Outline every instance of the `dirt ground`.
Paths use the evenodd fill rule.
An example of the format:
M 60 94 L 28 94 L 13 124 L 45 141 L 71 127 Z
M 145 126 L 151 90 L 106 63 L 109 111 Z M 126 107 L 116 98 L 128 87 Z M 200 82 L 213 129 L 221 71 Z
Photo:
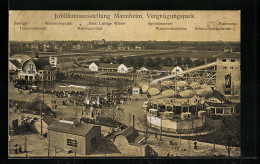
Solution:
M 157 140 L 154 135 L 150 135 L 148 140 L 148 144 L 161 156 L 166 156 L 168 152 L 173 154 L 176 156 L 205 156 L 211 152 L 209 151 L 213 148 L 213 144 L 198 142 L 198 149 L 193 149 L 194 146 L 192 141 L 181 139 L 181 141 L 177 138 L 163 136 L 160 142 L 157 135 Z M 9 149 L 9 153 L 10 157 L 26 157 L 26 155 L 30 157 L 48 157 L 48 152 L 47 139 L 39 134 L 33 134 L 29 133 L 27 134 L 10 136 Z M 145 113 L 142 107 L 143 102 L 147 100 L 145 96 L 135 95 L 131 101 L 127 101 L 119 106 L 124 109 L 125 115 L 121 122 L 128 126 L 132 126 L 132 116 L 135 115 L 135 129 L 141 129 L 143 128 L 137 125 L 141 124 L 138 118 L 143 117 Z M 136 147 L 136 151 L 131 145 L 131 151 L 127 154 L 121 153 L 119 149 L 114 144 L 111 140 L 101 137 L 98 142 L 98 148 L 96 152 L 93 152 L 87 156 L 97 156 L 101 157 L 112 156 L 119 157 L 136 155 L 136 152 L 140 150 L 140 147 Z M 45 94 L 44 101 L 47 105 L 51 106 L 51 100 L 56 100 L 58 108 L 53 110 L 58 113 L 62 113 L 63 117 L 71 117 L 71 116 L 79 118 L 81 117 L 82 107 L 71 104 L 67 106 L 62 105 L 63 98 L 58 98 L 49 94 Z M 26 94 L 19 94 L 17 89 L 12 87 L 14 85 L 10 82 L 9 97 L 10 99 L 17 100 L 30 101 L 30 99 L 34 99 L 36 96 L 41 97 L 42 95 L 38 93 Z M 28 152 L 27 153 L 14 154 L 14 147 L 16 144 L 21 145 L 24 151 L 25 139 L 25 135 L 27 138 L 27 148 Z M 19 120 L 19 126 L 21 123 L 21 113 L 15 113 L 10 110 L 9 115 L 9 126 L 14 118 Z M 214 154 L 227 154 L 225 147 L 221 145 L 216 145 L 216 150 Z M 69 154 L 65 152 L 59 151 L 55 156 L 60 156 L 73 157 L 75 154 Z M 237 156 L 241 153 L 239 148 L 233 148 L 231 152 L 231 156 Z M 176 142 L 178 146 L 177 147 L 169 146 L 170 141 Z M 109 128 L 102 128 L 102 134 L 103 134 L 109 131 Z M 50 150 L 50 156 L 55 157 L 54 150 Z M 138 101 L 134 100 L 138 97 Z M 135 154 L 131 154 L 132 151 Z M 126 145 L 126 149 L 128 148 Z

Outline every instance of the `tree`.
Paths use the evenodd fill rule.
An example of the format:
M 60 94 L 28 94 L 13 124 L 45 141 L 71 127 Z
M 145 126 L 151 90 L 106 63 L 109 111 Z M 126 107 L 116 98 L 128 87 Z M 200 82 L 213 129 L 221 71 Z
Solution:
M 218 137 L 220 141 L 222 141 L 225 146 L 225 147 L 227 151 L 229 157 L 231 152 L 231 151 L 234 146 L 239 146 L 240 144 L 240 124 L 239 117 L 235 116 L 231 116 L 233 117 L 223 117 L 222 122 L 222 126 L 220 130 L 220 136 Z
M 176 57 L 176 60 L 175 58 L 177 66 L 181 66 L 183 63 L 182 58 L 180 57 Z
M 103 63 L 105 62 L 105 57 L 103 56 L 102 55 L 99 59 L 100 62 Z
M 201 60 L 198 59 L 194 61 L 194 66 L 199 66 L 205 64 L 205 62 L 202 58 Z
M 189 68 L 193 67 L 193 62 L 190 58 L 186 57 L 183 59 L 183 64 L 188 66 Z
M 115 60 L 114 57 L 110 56 L 105 58 L 104 57 L 104 62 L 107 63 L 111 63 L 112 61 L 112 64 Z
M 125 58 L 125 63 L 130 65 L 133 66 L 134 64 L 134 58 L 132 57 L 129 57 Z
M 148 57 L 148 59 L 147 57 L 144 63 L 144 67 L 145 66 L 150 68 L 154 66 L 154 63 L 152 58 Z
M 163 63 L 163 61 L 161 57 L 156 57 L 154 60 L 154 66 L 157 67 L 158 70 Z
M 164 60 L 164 66 L 173 66 L 174 62 L 172 58 L 170 57 L 166 57 Z
M 140 67 L 144 66 L 144 58 L 140 56 L 136 57 L 134 59 L 134 66 L 136 67 Z
M 112 120 L 112 125 L 109 126 L 114 126 L 115 122 L 119 122 L 123 120 L 125 116 L 125 114 L 124 109 L 119 107 L 120 106 L 115 107 L 113 106 L 109 106 L 111 107 L 104 108 L 103 111 L 103 116 L 111 120 Z
M 119 56 L 116 60 L 117 63 L 120 64 L 124 63 L 124 58 L 121 56 Z
M 208 63 L 215 62 L 216 60 L 216 58 L 210 57 L 211 58 L 207 58 L 206 61 Z

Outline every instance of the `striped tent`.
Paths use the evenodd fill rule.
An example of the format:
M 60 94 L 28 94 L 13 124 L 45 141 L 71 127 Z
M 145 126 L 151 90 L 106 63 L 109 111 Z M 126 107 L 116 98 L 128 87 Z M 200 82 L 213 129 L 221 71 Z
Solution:
M 208 95 L 209 93 L 209 91 L 204 88 L 205 89 L 202 89 L 196 90 L 196 94 L 201 97 L 204 97 Z
M 204 89 L 208 91 L 208 95 L 212 94 L 213 92 L 212 88 L 208 87 L 207 87 Z
M 177 83 L 177 87 L 186 87 L 190 85 L 185 81 L 178 81 Z
M 161 92 L 160 91 L 158 88 L 150 88 L 149 90 L 148 88 L 148 93 L 152 96 L 157 95 Z
M 174 84 L 174 82 L 170 80 L 165 80 L 167 81 L 164 81 L 160 84 L 163 86 L 173 86 Z
M 176 97 L 177 96 L 177 92 L 173 90 L 169 89 L 168 90 L 164 90 L 162 93 L 163 96 L 166 97 Z
M 190 90 L 186 90 L 181 92 L 180 91 L 180 96 L 184 98 L 190 98 L 194 96 L 195 94 L 195 92 Z
M 190 87 L 194 89 L 198 89 L 202 87 L 201 86 L 198 82 L 192 82 L 190 85 Z
M 148 84 L 144 84 L 142 87 L 142 91 L 145 93 L 148 91 L 149 87 L 149 85 Z
M 204 84 L 202 85 L 201 86 L 202 89 L 209 87 L 207 84 Z

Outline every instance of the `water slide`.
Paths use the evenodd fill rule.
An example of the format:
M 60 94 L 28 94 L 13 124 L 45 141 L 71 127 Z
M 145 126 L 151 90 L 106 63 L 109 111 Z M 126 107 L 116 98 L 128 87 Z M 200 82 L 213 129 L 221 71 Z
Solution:
M 195 71 L 196 71 L 210 67 L 215 66 L 216 64 L 216 62 L 211 62 L 213 63 L 209 63 L 201 66 L 195 67 L 179 73 L 177 73 L 178 76 L 188 73 Z M 171 74 L 173 75 L 169 75 L 161 78 L 156 79 L 151 81 L 151 83 L 155 83 L 159 81 L 163 81 L 168 79 L 176 77 L 176 74 Z

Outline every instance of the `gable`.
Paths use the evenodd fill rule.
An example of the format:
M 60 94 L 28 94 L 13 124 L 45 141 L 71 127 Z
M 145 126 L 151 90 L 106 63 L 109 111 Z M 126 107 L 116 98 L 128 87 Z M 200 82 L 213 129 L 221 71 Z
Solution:
M 127 69 L 127 67 L 123 64 L 121 64 L 118 68 L 122 69 L 121 68 Z
M 94 63 L 92 63 L 88 66 L 91 67 L 99 67 Z

